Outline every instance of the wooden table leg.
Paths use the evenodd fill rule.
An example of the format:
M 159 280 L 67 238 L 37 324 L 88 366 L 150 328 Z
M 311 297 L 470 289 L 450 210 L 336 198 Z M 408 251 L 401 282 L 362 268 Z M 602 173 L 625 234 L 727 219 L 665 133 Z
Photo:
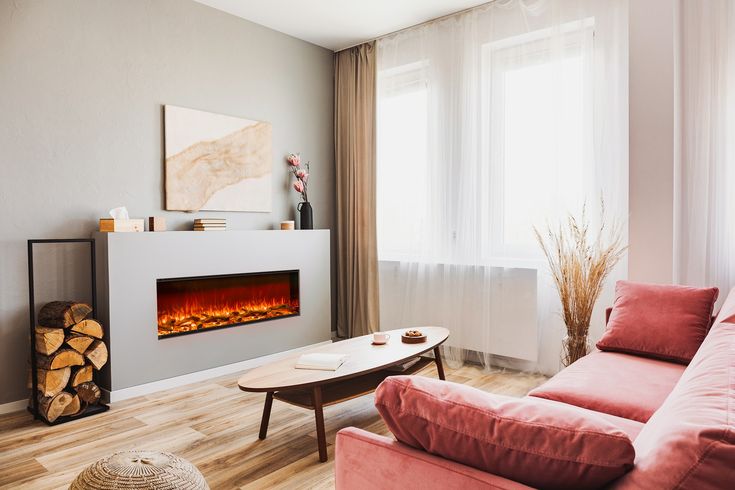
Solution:
M 438 376 L 440 380 L 445 380 L 445 375 L 443 367 L 441 355 L 439 346 L 436 346 L 433 351 L 435 357 L 435 361 L 438 373 Z
M 263 440 L 266 438 L 269 421 L 273 400 L 274 392 L 267 392 L 262 417 L 259 435 L 259 439 Z
M 321 387 L 319 386 L 313 387 L 312 398 L 315 414 L 319 458 L 320 462 L 326 462 L 328 458 L 327 454 L 325 430 L 323 412 Z

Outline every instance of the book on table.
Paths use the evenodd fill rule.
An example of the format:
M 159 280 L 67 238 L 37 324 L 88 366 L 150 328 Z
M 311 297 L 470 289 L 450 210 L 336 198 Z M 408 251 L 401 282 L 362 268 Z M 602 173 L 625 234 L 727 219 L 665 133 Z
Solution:
M 193 230 L 196 231 L 226 231 L 227 228 L 224 226 L 206 226 L 194 225 Z
M 226 230 L 226 219 L 222 218 L 198 218 L 194 220 L 194 225 L 193 227 L 194 231 L 221 231 Z
M 195 231 L 224 231 L 227 227 L 225 219 L 209 218 L 202 219 L 195 219 L 193 229 Z
M 386 368 L 387 371 L 398 373 L 404 372 L 412 367 L 422 359 L 420 357 L 416 357 L 405 362 Z
M 317 353 L 308 353 L 300 356 L 295 366 L 296 369 L 322 370 L 330 371 L 336 371 L 346 360 L 348 356 L 345 354 Z

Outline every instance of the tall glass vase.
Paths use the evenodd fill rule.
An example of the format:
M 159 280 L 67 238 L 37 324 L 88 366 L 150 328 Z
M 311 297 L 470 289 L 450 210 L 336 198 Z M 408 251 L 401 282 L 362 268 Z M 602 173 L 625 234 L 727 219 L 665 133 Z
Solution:
M 299 203 L 297 208 L 299 212 L 300 216 L 300 229 L 304 230 L 308 230 L 313 229 L 313 211 L 310 202 L 307 201 Z
M 591 346 L 587 334 L 583 334 L 585 335 L 565 336 L 562 341 L 561 363 L 564 368 L 581 358 L 587 355 L 591 350 Z

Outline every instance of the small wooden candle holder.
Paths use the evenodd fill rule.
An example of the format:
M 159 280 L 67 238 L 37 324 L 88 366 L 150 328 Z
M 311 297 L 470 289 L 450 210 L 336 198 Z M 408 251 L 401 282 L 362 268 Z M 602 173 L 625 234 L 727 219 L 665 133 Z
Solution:
M 166 231 L 166 221 L 164 217 L 148 217 L 148 231 L 154 232 Z

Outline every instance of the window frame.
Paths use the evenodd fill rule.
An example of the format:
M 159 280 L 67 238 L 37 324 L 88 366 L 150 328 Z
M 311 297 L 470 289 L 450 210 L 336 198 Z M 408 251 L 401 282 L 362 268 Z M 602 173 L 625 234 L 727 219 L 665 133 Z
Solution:
M 380 131 L 377 126 L 380 120 L 380 104 L 382 98 L 393 97 L 410 92 L 427 91 L 427 109 L 426 132 L 428 142 L 430 120 L 428 94 L 430 87 L 427 71 L 430 66 L 429 60 L 420 60 L 395 66 L 378 72 L 376 78 L 377 90 L 376 109 L 376 186 L 380 186 L 380 164 L 377 159 L 380 154 L 379 148 L 380 142 Z M 411 249 L 397 250 L 391 250 L 381 249 L 379 226 L 376 222 L 377 247 L 378 258 L 379 262 L 398 262 L 407 260 L 412 261 L 417 261 L 416 251 Z M 402 78 L 406 81 L 402 84 L 398 83 L 399 90 L 387 94 L 386 81 L 390 78 Z M 418 261 L 424 262 L 426 258 L 418 256 Z M 376 211 L 376 221 L 380 216 Z M 376 192 L 376 198 L 380 193 Z
M 526 56 L 537 56 L 536 60 L 530 59 L 523 67 L 529 67 L 544 63 L 551 51 L 547 44 L 551 37 L 560 33 L 569 35 L 564 44 L 564 49 L 581 47 L 586 40 L 590 42 L 594 51 L 595 19 L 590 17 L 566 23 L 557 28 L 546 28 L 482 44 L 479 74 L 481 90 L 481 134 L 487 137 L 481 137 L 481 157 L 486 175 L 481 176 L 485 182 L 490 182 L 491 191 L 483 195 L 482 210 L 488 214 L 482 221 L 486 226 L 483 232 L 482 261 L 494 264 L 512 262 L 537 262 L 542 256 L 537 247 L 508 242 L 505 238 L 505 167 L 504 154 L 506 137 L 501 136 L 494 142 L 491 133 L 491 127 L 500 122 L 493 118 L 495 114 L 506 114 L 504 109 L 496 110 L 494 101 L 505 100 L 502 84 L 495 83 L 507 70 L 495 72 L 497 63 L 493 63 L 493 56 L 510 56 L 510 51 L 524 45 L 531 46 Z

